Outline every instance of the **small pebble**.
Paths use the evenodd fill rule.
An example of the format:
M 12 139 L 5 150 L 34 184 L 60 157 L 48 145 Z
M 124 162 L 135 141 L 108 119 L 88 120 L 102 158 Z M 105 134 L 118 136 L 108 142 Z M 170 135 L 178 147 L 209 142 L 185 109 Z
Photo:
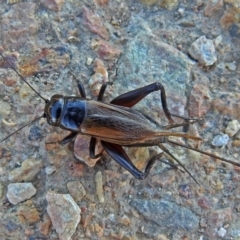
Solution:
M 54 230 L 55 229 L 58 234 L 60 240 L 70 240 L 72 236 L 76 230 L 76 228 L 80 221 L 80 215 L 81 211 L 79 207 L 75 202 L 72 197 L 68 194 L 59 194 L 52 191 L 49 191 L 46 196 L 46 199 L 48 203 L 47 210 L 48 213 L 51 219 Z
M 124 214 L 121 218 L 120 217 L 118 222 L 123 225 L 126 226 L 130 226 L 131 222 L 129 218 L 125 215 Z
M 226 235 L 227 230 L 225 228 L 221 227 L 217 232 L 219 237 L 223 237 L 222 238 Z
M 191 198 L 192 196 L 192 191 L 190 186 L 186 184 L 182 184 L 184 185 L 180 185 L 178 191 L 179 191 L 179 195 L 180 195 L 186 198 L 187 199 Z
M 217 60 L 217 56 L 216 54 L 214 45 L 212 40 L 208 39 L 204 36 L 202 36 L 193 42 L 189 50 L 189 54 L 200 63 L 205 66 L 210 66 L 214 64 Z
M 44 235 L 47 235 L 49 232 L 51 226 L 51 222 L 50 217 L 46 214 L 44 214 L 43 219 L 44 220 L 39 223 L 39 232 Z
M 45 171 L 47 175 L 50 175 L 56 171 L 56 167 L 54 166 L 49 166 L 45 168 Z
M 33 185 L 32 183 L 12 183 L 8 185 L 7 195 L 8 201 L 15 205 L 26 200 L 31 198 L 31 197 L 35 195 L 36 191 L 36 189 Z
M 94 226 L 95 231 L 96 235 L 100 238 L 103 236 L 104 230 L 99 224 L 95 223 Z
M 229 136 L 226 134 L 220 133 L 220 134 L 215 136 L 212 141 L 211 143 L 213 146 L 220 147 L 226 145 L 227 145 L 227 144 L 229 140 Z
M 230 63 L 226 63 L 225 65 L 228 70 L 232 71 L 236 71 L 237 68 L 236 63 L 237 62 L 232 62 Z
M 98 171 L 95 176 L 96 190 L 96 192 L 99 202 L 103 203 L 104 202 L 103 187 L 103 182 L 102 175 L 101 171 Z
M 32 141 L 40 140 L 44 137 L 43 136 L 42 132 L 40 128 L 36 126 L 32 126 L 30 129 L 28 138 L 30 141 L 34 140 Z
M 11 108 L 10 104 L 4 101 L 0 100 L 0 115 L 5 117 L 10 114 Z
M 23 181 L 27 182 L 33 180 L 37 174 L 38 174 L 42 167 L 43 166 L 42 161 L 36 160 L 37 159 L 33 159 L 29 158 L 31 159 L 27 159 L 22 162 L 21 167 L 15 169 L 9 173 L 9 180 L 12 181 Z
M 81 183 L 82 182 L 76 181 L 71 181 L 67 183 L 67 187 L 69 192 L 72 197 L 76 202 L 80 202 L 85 195 L 86 195 L 86 191 L 84 187 Z
M 27 200 L 24 204 L 25 205 L 20 205 L 17 210 L 17 214 L 20 221 L 20 222 L 27 223 L 29 224 L 38 222 L 40 219 L 40 213 L 33 205 L 31 200 L 28 201 L 30 201 L 29 204 Z
M 218 190 L 222 190 L 224 188 L 223 183 L 219 180 L 218 180 L 215 186 L 215 189 Z
M 233 137 L 240 129 L 240 122 L 237 120 L 232 120 L 232 121 L 228 123 L 227 128 L 226 127 L 225 132 L 228 136 Z
M 240 140 L 234 140 L 232 143 L 233 146 L 236 147 L 240 147 Z
M 20 100 L 24 102 L 30 102 L 30 98 L 33 97 L 34 93 L 30 87 L 25 83 L 23 84 L 22 84 L 18 93 L 19 95 Z M 32 84 L 35 90 L 36 88 L 37 92 L 38 90 L 36 86 Z
M 222 41 L 222 35 L 220 35 L 216 37 L 213 41 L 213 42 L 216 48 Z
M 86 59 L 86 63 L 88 66 L 92 64 L 93 60 L 93 59 L 89 57 Z
M 212 205 L 211 201 L 209 200 L 210 199 L 204 196 L 203 196 L 199 198 L 198 203 L 199 206 L 204 209 L 211 209 Z
M 181 7 L 181 8 L 178 9 L 178 13 L 182 16 L 186 15 L 185 14 L 185 9 Z

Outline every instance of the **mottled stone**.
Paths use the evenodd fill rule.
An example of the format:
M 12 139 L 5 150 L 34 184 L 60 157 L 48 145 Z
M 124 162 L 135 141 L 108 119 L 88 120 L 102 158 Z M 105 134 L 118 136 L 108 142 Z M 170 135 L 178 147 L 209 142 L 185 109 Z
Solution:
M 99 59 L 95 59 L 94 62 L 94 73 L 89 81 L 89 85 L 91 90 L 92 95 L 96 97 L 97 95 L 98 97 L 102 84 L 108 82 L 108 72 L 106 67 L 105 67 L 103 62 Z M 104 93 L 104 97 L 107 97 L 105 96 L 109 95 L 109 91 L 113 88 L 109 85 L 106 89 Z
M 79 134 L 76 138 L 74 144 L 74 153 L 75 157 L 81 161 L 83 161 L 87 166 L 91 167 L 95 166 L 96 162 L 101 158 L 93 158 L 95 159 L 90 158 L 89 147 L 91 137 Z M 95 154 L 99 154 L 100 153 L 102 148 L 98 142 L 95 149 Z
M 14 169 L 13 171 L 9 172 L 9 181 L 17 181 L 21 182 L 22 181 L 27 182 L 33 180 L 37 174 L 38 174 L 41 169 L 43 165 L 42 161 L 40 160 L 33 159 L 29 158 L 31 159 L 24 160 L 19 168 Z
M 8 116 L 10 114 L 11 110 L 11 106 L 8 102 L 4 101 L 1 99 L 0 100 L 0 115 L 4 117 Z
M 165 8 L 169 10 L 171 10 L 178 5 L 179 0 L 141 0 L 142 3 L 148 6 L 154 5 L 158 5 L 163 8 Z
M 131 158 L 131 160 L 138 169 L 144 171 L 148 161 L 149 161 L 150 157 L 149 149 L 147 148 L 129 148 L 125 150 L 127 151 L 126 152 Z
M 121 52 L 120 50 L 112 45 L 106 41 L 100 39 L 96 39 L 91 42 L 91 47 L 97 54 L 100 59 L 107 60 L 112 60 L 116 59 L 120 56 Z
M 21 222 L 25 222 L 29 223 L 29 224 L 38 222 L 40 219 L 40 213 L 32 204 L 30 205 L 23 205 L 18 207 L 17 212 L 18 217 Z
M 208 0 L 207 4 L 204 10 L 205 17 L 206 16 L 211 16 L 213 12 L 214 12 L 220 9 L 223 5 L 223 0 Z
M 160 6 L 169 10 L 171 10 L 178 5 L 179 1 L 180 0 L 158 0 L 158 3 Z
M 155 186 L 159 186 L 163 188 L 169 185 L 175 181 L 175 171 L 173 170 L 169 170 L 171 171 L 162 172 L 164 173 L 154 175 L 152 178 L 152 182 L 153 182 Z
M 233 146 L 236 147 L 240 147 L 240 140 L 233 140 L 232 143 Z
M 11 156 L 11 152 L 4 146 L 0 146 L 0 159 L 7 158 Z M 2 171 L 0 171 L 0 175 L 2 175 Z M 2 169 L 1 167 L 0 169 Z
M 69 170 L 69 172 L 71 176 L 75 177 L 79 177 L 83 176 L 84 172 L 84 170 L 85 166 L 83 164 L 76 162 L 72 161 L 68 164 Z
M 158 1 L 156 0 L 141 0 L 142 3 L 148 6 L 150 6 L 156 3 Z
M 218 234 L 217 233 L 217 229 L 223 227 L 223 226 L 226 222 L 231 223 L 232 221 L 232 211 L 230 207 L 228 207 L 226 208 L 220 209 L 209 212 L 208 216 L 207 217 L 207 224 L 208 222 L 207 229 L 207 233 L 210 239 L 215 239 Z
M 97 236 L 100 238 L 103 236 L 104 232 L 104 228 L 102 228 L 99 224 L 95 223 L 94 225 L 94 229 Z
M 19 65 L 19 69 L 18 69 L 22 76 L 27 77 L 27 76 L 31 76 L 40 72 L 43 72 L 56 70 L 64 68 L 69 64 L 70 60 L 70 54 L 68 48 L 64 46 L 60 46 L 52 49 L 48 48 L 42 48 L 37 54 L 33 53 L 30 59 L 30 57 L 26 57 L 25 61 L 20 64 Z
M 41 128 L 37 126 L 31 126 L 29 132 L 28 140 L 29 139 L 31 141 L 41 141 L 39 140 L 43 139 L 43 134 Z
M 226 135 L 227 134 L 231 137 L 233 137 L 240 129 L 240 122 L 237 120 L 231 120 L 233 121 L 229 122 L 225 130 Z
M 222 114 L 226 115 L 230 115 L 237 119 L 240 119 L 240 93 L 225 93 L 227 94 L 223 94 L 218 98 L 214 99 L 212 102 L 213 108 L 218 111 Z
M 106 40 L 108 40 L 110 39 L 110 35 L 109 35 L 108 31 L 104 25 L 102 20 L 98 15 L 94 13 L 86 7 L 83 7 L 84 15 L 84 23 L 90 31 L 100 36 Z
M 214 137 L 211 143 L 213 146 L 221 147 L 222 146 L 227 145 L 227 144 L 229 140 L 229 136 L 226 134 L 221 133 L 215 136 Z
M 63 159 L 65 159 L 68 154 L 68 152 L 64 149 L 60 149 L 59 147 L 58 151 L 53 152 L 56 154 L 54 154 L 48 155 L 48 159 L 47 159 L 49 163 L 55 166 L 60 166 L 62 163 Z
M 211 98 L 209 94 L 209 90 L 208 86 L 209 82 L 206 78 L 203 77 L 201 80 L 197 80 L 195 81 L 193 86 L 189 97 L 189 101 L 188 112 L 190 117 L 201 117 L 205 115 L 209 110 L 211 106 Z
M 4 83 L 6 86 L 11 87 L 15 85 L 16 83 L 16 79 L 8 78 L 7 77 L 4 81 Z
M 118 222 L 123 225 L 126 226 L 130 226 L 131 224 L 131 220 L 125 215 L 124 215 L 118 219 Z
M 80 202 L 85 195 L 86 195 L 86 191 L 84 187 L 81 183 L 82 182 L 76 181 L 70 181 L 72 182 L 68 182 L 67 185 L 68 190 L 73 199 L 77 202 Z
M 227 29 L 234 25 L 238 24 L 239 15 L 240 11 L 239 5 L 237 6 L 235 6 L 227 8 L 224 12 L 224 13 L 220 19 L 220 23 L 221 27 Z M 236 33 L 232 35 L 235 37 L 239 37 L 239 33 L 235 32 Z M 236 4 L 240 4 L 235 2 L 237 1 L 236 0 L 232 1 Z
M 56 171 L 56 167 L 54 166 L 49 166 L 45 168 L 45 171 L 47 175 L 50 175 Z
M 62 6 L 63 5 L 65 1 L 63 0 L 43 0 L 41 1 L 44 6 L 49 9 L 53 11 L 58 12 L 61 10 Z
M 189 54 L 201 64 L 205 66 L 210 66 L 214 64 L 217 60 L 217 56 L 216 54 L 214 45 L 212 40 L 208 39 L 204 36 L 202 36 L 193 42 L 189 50 Z
M 192 196 L 192 191 L 191 187 L 187 184 L 183 184 L 185 185 L 180 185 L 178 189 L 179 193 L 179 195 L 180 195 L 186 198 L 186 199 L 190 199 Z
M 77 204 L 74 201 L 72 197 L 68 194 L 60 194 L 50 191 L 46 194 L 46 199 L 48 203 L 47 210 L 48 213 L 50 217 L 54 228 L 58 234 L 60 240 L 70 240 L 75 231 L 77 226 L 80 221 L 80 215 L 81 211 Z
M 150 236 L 155 236 L 158 234 L 160 234 L 163 229 L 176 229 L 174 230 L 181 229 L 187 231 L 191 231 L 198 228 L 199 221 L 198 217 L 192 212 L 188 209 L 171 202 L 164 200 L 153 200 L 133 199 L 129 204 L 134 207 L 147 221 L 150 221 L 152 229 L 152 232 L 149 232 Z M 151 226 L 146 226 L 149 227 Z
M 106 5 L 108 4 L 109 0 L 94 0 L 94 1 L 96 4 L 101 6 Z
M 7 196 L 8 200 L 13 204 L 15 205 L 26 200 L 31 198 L 31 197 L 35 195 L 36 191 L 36 190 L 32 183 L 12 183 L 8 185 Z
M 39 27 L 37 18 L 35 16 L 35 12 L 37 4 L 33 2 L 20 2 L 20 3 L 12 5 L 10 9 L 3 14 L 2 13 L 1 22 L 2 27 L 1 30 L 1 34 L 2 46 L 7 49 L 13 49 L 17 50 L 23 47 L 30 38 L 35 35 Z
M 3 56 L 4 54 L 5 61 L 2 57 L 0 60 L 0 68 L 4 68 L 5 69 L 9 68 L 9 63 L 15 68 L 17 68 L 17 64 L 16 63 L 19 56 L 20 55 L 16 52 L 4 52 Z M 0 51 L 2 52 L 5 50 L 1 47 L 0 46 Z M 8 86 L 6 83 L 7 80 L 8 82 L 8 79 L 4 79 L 5 84 Z M 12 81 L 16 82 L 17 81 L 13 79 Z
M 95 176 L 96 192 L 99 202 L 103 203 L 104 201 L 103 185 L 103 182 L 102 175 L 101 171 L 98 171 Z
M 39 230 L 40 233 L 44 235 L 47 235 L 49 232 L 51 225 L 51 221 L 50 217 L 46 214 L 44 214 L 43 221 L 40 222 L 38 226 Z
M 30 99 L 35 95 L 35 91 L 34 93 L 33 90 L 25 83 L 23 83 L 20 88 L 19 92 L 18 92 L 20 100 L 23 102 L 30 102 Z M 32 85 L 37 92 L 38 90 L 38 88 L 34 85 L 32 83 Z
M 141 31 L 129 41 L 125 48 L 125 50 L 118 64 L 119 68 L 116 79 L 113 86 L 113 97 L 115 97 L 126 92 L 142 87 L 155 82 L 161 83 L 165 88 L 168 106 L 171 112 L 180 115 L 185 115 L 184 109 L 186 104 L 186 97 L 185 93 L 186 89 L 186 85 L 190 79 L 190 70 L 193 64 L 188 57 L 173 47 L 159 40 L 159 37 L 152 34 Z M 150 93 L 148 97 L 137 104 L 136 108 L 143 111 L 146 114 L 153 118 L 158 122 L 165 118 L 162 110 L 159 92 Z
M 210 200 L 206 197 L 203 196 L 199 198 L 198 203 L 199 206 L 204 209 L 211 209 L 212 208 L 212 204 Z
M 81 219 L 81 223 L 84 229 L 86 229 L 89 224 L 94 216 L 94 214 L 92 213 L 84 213 L 82 210 Z
M 102 85 L 103 85 L 104 81 L 104 80 L 103 76 L 99 73 L 95 73 L 90 79 L 88 83 L 90 87 L 92 96 L 96 97 L 98 96 Z

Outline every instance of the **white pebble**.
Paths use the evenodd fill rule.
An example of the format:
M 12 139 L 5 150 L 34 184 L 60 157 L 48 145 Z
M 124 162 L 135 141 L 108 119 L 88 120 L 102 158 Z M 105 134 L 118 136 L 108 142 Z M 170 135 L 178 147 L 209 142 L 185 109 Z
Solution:
M 227 144 L 229 140 L 229 136 L 226 134 L 220 133 L 220 134 L 215 136 L 212 141 L 213 142 L 211 142 L 213 146 L 215 146 L 219 147 L 223 146 Z
M 227 231 L 226 230 L 226 229 L 222 227 L 217 231 L 219 232 L 217 232 L 219 237 L 224 237 L 225 236 Z
M 214 64 L 217 60 L 217 57 L 214 45 L 212 40 L 208 39 L 204 36 L 202 36 L 193 42 L 189 50 L 189 54 L 200 63 L 205 66 L 210 66 Z
M 47 175 L 51 175 L 52 173 L 56 171 L 56 167 L 54 166 L 49 166 L 45 168 L 45 171 Z

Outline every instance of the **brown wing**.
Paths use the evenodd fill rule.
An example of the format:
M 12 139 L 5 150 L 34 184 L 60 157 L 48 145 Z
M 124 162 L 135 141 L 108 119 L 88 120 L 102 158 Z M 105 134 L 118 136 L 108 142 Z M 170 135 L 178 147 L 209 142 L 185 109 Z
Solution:
M 122 107 L 117 106 L 91 100 L 87 102 L 87 113 L 83 123 L 81 124 L 80 131 L 84 134 L 90 135 L 103 140 L 111 142 L 120 144 L 137 142 L 141 141 L 147 137 L 148 138 L 155 135 L 155 129 L 151 125 L 148 119 L 147 119 L 138 111 L 134 110 L 130 108 Z
M 167 142 L 165 137 L 172 136 L 187 138 L 195 140 L 201 140 L 201 138 L 184 133 L 178 132 L 167 132 L 161 129 L 160 126 L 154 127 L 148 119 L 140 112 L 136 110 L 130 108 L 108 104 L 91 100 L 89 100 L 86 105 L 87 109 L 87 113 L 85 118 L 83 122 L 80 127 L 80 131 L 81 133 L 95 137 L 105 141 L 121 145 L 143 145 L 150 146 L 155 145 L 162 142 Z

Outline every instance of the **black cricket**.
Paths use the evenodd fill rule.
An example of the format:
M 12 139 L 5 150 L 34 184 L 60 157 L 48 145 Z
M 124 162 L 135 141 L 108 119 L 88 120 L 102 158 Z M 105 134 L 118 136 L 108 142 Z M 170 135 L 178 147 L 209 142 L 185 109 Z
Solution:
M 104 103 L 103 100 L 105 89 L 110 82 L 103 84 L 100 90 L 97 100 L 93 100 L 86 98 L 84 87 L 80 81 L 78 83 L 79 96 L 65 96 L 58 94 L 52 96 L 50 100 L 43 98 L 25 79 L 0 52 L 1 56 L 26 84 L 45 101 L 45 106 L 43 115 L 35 119 L 1 140 L 2 142 L 16 132 L 27 126 L 42 117 L 47 119 L 48 124 L 58 127 L 72 132 L 58 143 L 65 144 L 75 139 L 78 134 L 89 135 L 91 138 L 89 148 L 89 154 L 92 159 L 100 156 L 95 154 L 95 146 L 98 138 L 100 140 L 103 148 L 107 154 L 128 171 L 137 179 L 145 179 L 148 175 L 152 167 L 157 160 L 165 161 L 162 158 L 164 152 L 171 157 L 197 182 L 190 172 L 184 166 L 163 144 L 168 143 L 190 149 L 220 160 L 240 167 L 240 163 L 225 159 L 189 146 L 170 140 L 168 137 L 172 136 L 181 137 L 198 141 L 203 140 L 199 137 L 180 132 L 169 132 L 168 129 L 191 124 L 191 119 L 186 123 L 175 124 L 172 118 L 173 114 L 171 114 L 167 106 L 166 96 L 164 87 L 160 83 L 156 82 L 146 86 L 123 94 L 115 98 L 109 103 Z M 160 91 L 160 95 L 162 103 L 162 107 L 165 115 L 169 122 L 169 125 L 163 127 L 150 117 L 145 115 L 139 111 L 131 108 L 145 97 L 155 91 Z M 149 159 L 145 169 L 143 172 L 136 168 L 124 150 L 122 146 L 131 147 L 139 147 L 158 146 L 163 152 Z

